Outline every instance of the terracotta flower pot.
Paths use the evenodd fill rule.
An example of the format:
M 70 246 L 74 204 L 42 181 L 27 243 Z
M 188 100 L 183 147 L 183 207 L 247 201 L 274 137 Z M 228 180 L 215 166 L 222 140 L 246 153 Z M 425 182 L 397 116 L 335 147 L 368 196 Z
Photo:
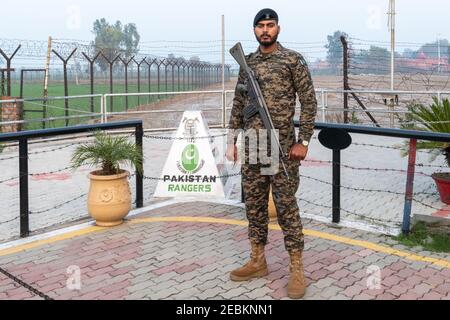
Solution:
M 119 225 L 123 223 L 123 219 L 127 216 L 131 209 L 131 192 L 128 180 L 129 174 L 128 170 L 116 175 L 104 176 L 98 175 L 94 171 L 90 175 L 91 184 L 88 199 L 88 207 L 89 213 L 94 220 L 95 218 L 97 226 L 110 227 Z
M 441 201 L 445 203 L 446 204 L 450 204 L 450 173 L 436 173 L 432 175 L 432 176 L 437 186 L 441 199 Z

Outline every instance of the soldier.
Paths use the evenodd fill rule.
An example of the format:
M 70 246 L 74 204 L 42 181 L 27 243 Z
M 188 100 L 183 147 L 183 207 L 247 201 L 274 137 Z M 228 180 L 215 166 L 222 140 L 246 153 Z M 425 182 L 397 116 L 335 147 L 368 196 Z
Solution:
M 263 249 L 267 243 L 269 218 L 268 213 L 268 203 L 270 186 L 272 186 L 272 192 L 277 211 L 277 217 L 283 232 L 285 247 L 290 257 L 290 276 L 288 286 L 288 294 L 290 298 L 298 299 L 304 296 L 306 287 L 302 259 L 304 244 L 303 228 L 295 195 L 299 186 L 299 165 L 307 157 L 309 143 L 313 133 L 317 108 L 317 101 L 310 73 L 306 63 L 301 54 L 285 48 L 277 41 L 280 31 L 277 13 L 271 9 L 263 9 L 254 18 L 254 33 L 260 45 L 257 51 L 246 57 L 249 67 L 254 71 L 273 121 L 274 127 L 278 130 L 280 143 L 285 153 L 290 157 L 284 160 L 289 175 L 289 179 L 282 169 L 270 176 L 261 174 L 262 165 L 242 163 L 242 177 L 247 217 L 249 224 L 249 238 L 251 245 L 251 259 L 242 267 L 231 272 L 230 277 L 232 281 L 245 281 L 253 278 L 267 276 L 268 269 Z M 240 70 L 229 126 L 233 130 L 264 129 L 260 114 L 244 122 L 243 111 L 249 100 L 246 91 L 241 89 L 246 86 L 247 81 L 244 72 Z M 228 160 L 236 162 L 238 153 L 236 143 L 237 139 L 233 136 L 234 140 L 229 138 L 226 156 Z M 295 137 L 295 129 L 293 120 L 295 112 L 297 94 L 301 103 L 300 129 L 298 138 Z

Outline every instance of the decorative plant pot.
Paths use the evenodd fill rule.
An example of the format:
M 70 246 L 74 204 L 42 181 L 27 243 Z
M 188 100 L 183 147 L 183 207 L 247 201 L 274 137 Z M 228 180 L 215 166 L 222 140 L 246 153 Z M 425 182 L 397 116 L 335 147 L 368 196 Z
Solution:
M 441 201 L 445 203 L 446 204 L 450 204 L 450 173 L 436 173 L 432 175 L 432 176 L 437 186 L 441 199 Z
M 91 181 L 88 199 L 88 207 L 89 213 L 94 220 L 95 218 L 97 226 L 110 227 L 119 225 L 123 223 L 123 219 L 127 216 L 131 209 L 131 192 L 128 180 L 129 174 L 128 170 L 121 173 L 116 175 L 105 176 L 97 175 L 96 172 L 91 172 L 90 177 Z

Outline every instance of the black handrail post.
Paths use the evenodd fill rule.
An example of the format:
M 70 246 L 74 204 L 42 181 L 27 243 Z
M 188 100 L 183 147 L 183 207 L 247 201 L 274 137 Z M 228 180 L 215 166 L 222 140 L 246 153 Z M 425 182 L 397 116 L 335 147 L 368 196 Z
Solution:
M 19 187 L 20 191 L 20 237 L 24 238 L 29 236 L 29 204 L 28 181 L 28 141 L 25 137 L 19 140 L 19 167 L 20 179 L 19 177 L 20 185 Z
M 333 223 L 340 223 L 340 185 L 341 187 L 340 180 L 340 173 L 341 159 L 340 161 L 341 151 L 334 148 L 333 153 L 333 176 L 332 199 L 332 214 L 333 218 L 332 219 Z
M 144 204 L 143 203 L 143 178 L 144 170 L 142 165 L 142 172 L 138 172 L 136 169 L 136 204 L 137 208 L 143 208 Z M 143 127 L 142 123 L 136 125 L 136 134 L 135 132 L 136 138 L 136 144 L 138 148 L 139 148 L 142 155 L 143 155 Z

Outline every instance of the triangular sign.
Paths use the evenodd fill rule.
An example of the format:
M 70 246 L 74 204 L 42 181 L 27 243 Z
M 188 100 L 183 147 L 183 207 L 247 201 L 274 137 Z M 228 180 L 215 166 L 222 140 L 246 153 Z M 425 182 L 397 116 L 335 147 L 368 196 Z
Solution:
M 201 111 L 186 111 L 183 116 L 173 144 L 163 170 L 155 192 L 154 197 L 175 197 L 204 199 L 205 198 L 225 198 L 224 190 L 210 143 L 209 134 L 209 130 Z

